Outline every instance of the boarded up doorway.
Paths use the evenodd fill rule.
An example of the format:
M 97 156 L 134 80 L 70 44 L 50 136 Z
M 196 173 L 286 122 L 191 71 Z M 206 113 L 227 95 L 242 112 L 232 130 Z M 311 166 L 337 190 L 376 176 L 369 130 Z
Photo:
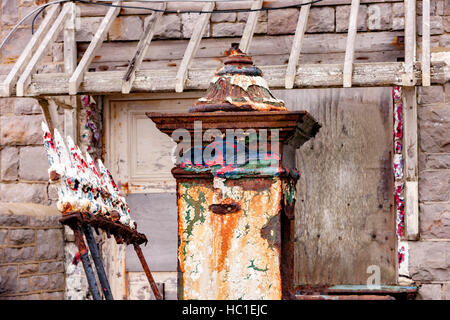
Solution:
M 381 284 L 396 284 L 396 262 L 395 217 L 393 206 L 392 150 L 393 138 L 393 108 L 391 88 L 358 88 L 354 89 L 328 89 L 276 91 L 275 95 L 284 100 L 291 109 L 306 109 L 323 125 L 315 139 L 309 141 L 296 152 L 296 165 L 301 173 L 298 188 L 296 211 L 296 284 L 303 285 L 366 284 L 368 278 L 373 272 L 368 273 L 368 268 L 372 266 L 379 267 L 381 278 Z

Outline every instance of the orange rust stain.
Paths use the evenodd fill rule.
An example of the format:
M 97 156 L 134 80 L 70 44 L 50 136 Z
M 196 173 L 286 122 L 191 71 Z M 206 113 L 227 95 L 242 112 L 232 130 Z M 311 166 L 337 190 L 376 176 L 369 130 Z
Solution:
M 129 194 L 130 192 L 129 184 L 130 183 L 126 182 L 125 183 L 121 185 L 121 187 L 125 194 Z

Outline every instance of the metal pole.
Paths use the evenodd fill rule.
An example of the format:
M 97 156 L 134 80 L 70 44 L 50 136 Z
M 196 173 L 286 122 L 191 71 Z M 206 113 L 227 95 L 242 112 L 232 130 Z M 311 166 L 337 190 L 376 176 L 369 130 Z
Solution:
M 148 280 L 156 300 L 162 300 L 162 297 L 159 291 L 153 278 L 151 273 L 141 249 L 138 244 L 133 244 L 135 250 L 137 254 Z
M 83 225 L 83 231 L 84 233 L 96 268 L 98 277 L 106 300 L 114 300 L 111 291 L 110 287 L 104 268 L 101 258 L 100 252 L 97 244 L 94 238 L 91 227 L 88 225 Z
M 88 282 L 90 290 L 93 296 L 94 300 L 102 300 L 96 281 L 92 267 L 90 262 L 86 245 L 83 239 L 83 236 L 79 227 L 72 228 L 75 238 L 76 245 L 77 244 L 80 256 L 85 272 Z

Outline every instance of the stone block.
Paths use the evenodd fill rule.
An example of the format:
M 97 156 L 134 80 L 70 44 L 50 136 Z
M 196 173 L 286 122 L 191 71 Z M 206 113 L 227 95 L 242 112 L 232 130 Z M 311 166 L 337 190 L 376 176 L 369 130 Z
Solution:
M 29 29 L 21 29 L 19 28 L 11 35 L 6 44 L 2 49 L 2 61 L 5 63 L 11 64 L 15 62 L 23 51 L 26 46 L 30 40 L 31 34 Z M 7 34 L 9 33 L 9 30 L 2 29 L 2 39 L 5 39 Z
M 42 144 L 42 134 L 41 123 L 44 119 L 42 115 L 28 115 L 26 116 L 4 116 L 0 117 L 0 143 L 3 145 L 25 145 Z
M 57 273 L 55 274 L 51 274 L 50 277 L 50 288 L 51 290 L 55 290 L 59 289 L 64 290 L 65 286 L 65 280 L 64 273 Z
M 3 262 L 6 263 L 22 262 L 35 260 L 34 259 L 34 254 L 35 248 L 33 247 L 24 247 L 20 248 L 4 248 L 4 253 Z
M 64 293 L 63 291 L 59 291 L 57 292 L 44 292 L 39 295 L 39 300 L 64 300 Z
M 441 171 L 422 171 L 419 176 L 419 197 L 420 201 L 450 201 L 450 171 Z
M 79 42 L 90 42 L 94 36 L 101 23 L 103 19 L 103 17 L 82 17 L 80 20 L 80 28 L 76 30 L 75 35 L 76 41 Z M 63 40 L 63 36 L 61 32 L 58 40 Z
M 443 14 L 446 16 L 450 16 L 450 0 L 446 0 L 444 1 L 443 10 Z
M 155 31 L 155 35 L 154 33 L 155 38 L 181 38 L 181 20 L 179 16 L 175 14 L 168 14 L 162 16 L 160 23 L 156 26 Z M 144 28 L 147 26 L 150 16 L 147 16 L 144 20 Z
M 397 3 L 393 3 L 392 12 L 394 17 L 404 17 L 404 3 L 402 2 L 395 2 Z
M 0 176 L 2 180 L 7 181 L 13 181 L 17 180 L 18 176 L 19 162 L 18 153 L 19 155 L 19 149 L 14 147 L 4 147 L 0 152 Z
M 0 212 L 0 226 L 11 226 L 15 227 L 20 226 L 26 226 L 28 223 L 28 218 L 30 217 L 23 215 L 15 215 L 11 213 L 7 212 Z
M 8 229 L 0 229 L 0 245 L 3 245 L 7 243 Z
M 41 262 L 40 265 L 39 269 L 41 273 L 63 272 L 64 272 L 64 266 L 62 261 L 56 261 L 54 262 Z
M 23 293 L 24 293 L 29 291 L 29 279 L 27 278 L 19 278 L 18 285 L 19 283 L 19 288 L 18 292 Z
M 440 284 L 422 284 L 419 289 L 417 300 L 441 300 L 442 298 L 442 285 Z
M 35 147 L 21 147 L 20 152 L 19 160 L 20 158 L 19 175 L 20 179 L 31 181 L 48 181 L 48 160 L 44 146 L 37 146 Z
M 37 230 L 36 237 L 36 260 L 46 260 L 59 259 L 63 257 L 64 253 L 64 244 L 63 240 L 62 229 L 48 229 L 44 230 Z
M 347 32 L 349 23 L 350 11 L 351 6 L 336 6 L 336 32 Z M 367 31 L 367 6 L 361 4 L 358 11 L 357 26 L 357 31 Z
M 39 275 L 37 276 L 31 276 L 30 279 L 30 291 L 35 291 L 46 290 L 50 288 L 50 280 L 48 275 Z
M 409 241 L 410 253 L 410 263 L 409 268 L 412 279 L 416 281 L 446 281 L 450 280 L 450 247 L 447 242 L 419 241 Z
M 450 283 L 445 283 L 443 286 L 443 300 L 450 300 Z
M 182 37 L 185 38 L 191 38 L 194 27 L 200 16 L 200 14 L 198 13 L 183 13 L 182 15 L 181 13 L 182 33 Z M 210 37 L 210 22 L 208 22 L 205 28 L 205 30 L 203 34 L 203 37 Z
M 446 153 L 440 154 L 432 154 L 422 153 L 420 154 L 419 163 L 419 170 L 436 169 L 450 169 L 450 154 L 444 154 Z
M 213 37 L 231 37 L 242 36 L 245 25 L 244 23 L 218 23 L 212 25 L 212 33 Z
M 281 34 L 291 34 L 295 33 L 297 22 L 299 15 L 299 10 L 294 8 L 283 10 L 274 10 L 268 12 L 268 34 L 272 35 Z
M 35 263 L 31 263 L 33 264 L 21 264 L 19 267 L 19 273 L 21 276 L 33 274 L 39 272 L 39 264 Z
M 0 200 L 6 202 L 16 202 L 35 203 L 46 204 L 46 184 L 41 184 L 33 183 L 35 184 L 20 183 L 15 184 L 0 184 Z
M 13 100 L 14 104 L 14 113 L 17 115 L 41 114 L 42 112 L 41 108 L 37 100 L 33 98 L 17 98 Z
M 428 121 L 421 121 L 419 124 L 419 139 L 420 149 L 422 152 L 435 153 L 450 153 L 450 129 L 449 122 L 439 123 L 432 122 Z
M 17 23 L 18 17 L 18 10 L 17 1 L 15 0 L 2 0 L 1 5 L 2 13 L 1 20 L 3 24 L 9 25 L 13 25 Z
M 441 16 L 431 16 L 430 19 L 430 35 L 439 35 L 443 34 L 443 20 Z M 416 22 L 417 35 L 422 35 L 422 17 L 418 15 Z
M 0 115 L 5 115 L 9 114 L 13 112 L 14 104 L 14 98 L 0 98 Z
M 237 15 L 237 22 L 245 22 L 248 20 L 249 12 L 238 12 Z M 268 12 L 266 11 L 261 11 L 259 14 L 258 18 L 258 22 L 267 22 L 268 20 Z
M 426 239 L 450 239 L 450 203 L 427 203 L 420 205 L 420 216 L 419 214 L 420 222 L 420 234 L 421 238 Z
M 388 3 L 381 4 L 372 4 L 368 6 L 368 12 L 367 25 L 369 30 L 378 30 L 376 31 L 385 30 L 390 30 L 392 26 L 392 16 L 393 14 L 392 9 L 392 5 Z
M 309 33 L 335 32 L 335 12 L 334 8 L 330 7 L 322 7 L 318 8 L 312 7 L 308 19 L 306 32 Z M 295 22 L 294 29 L 295 33 L 296 24 Z
M 445 32 L 450 32 L 450 16 L 447 16 L 443 17 L 443 27 Z
M 35 231 L 32 229 L 11 229 L 9 233 L 9 245 L 18 245 L 29 244 L 34 243 L 35 239 Z
M 139 16 L 122 16 L 115 19 L 109 31 L 109 40 L 113 41 L 122 40 L 139 40 L 143 32 L 143 22 Z
M 31 226 L 42 227 L 55 227 L 62 228 L 62 226 L 58 220 L 62 217 L 58 216 L 37 216 L 35 217 L 30 217 L 29 225 Z
M 420 104 L 424 104 L 435 103 L 443 102 L 444 96 L 443 94 L 444 90 L 443 86 L 436 85 L 436 86 L 423 87 L 419 87 L 418 97 L 418 101 L 416 101 Z
M 450 123 L 450 109 L 448 105 L 442 104 L 434 104 L 432 105 L 425 105 L 418 108 L 418 118 L 420 122 L 424 122 L 441 123 Z
M 17 289 L 17 266 L 0 266 L 0 294 L 16 293 Z
M 235 22 L 236 20 L 237 15 L 236 12 L 230 12 L 226 13 L 219 13 L 211 14 L 210 22 Z
M 393 19 L 392 26 L 392 30 L 396 31 L 400 30 L 404 30 L 404 17 L 394 17 Z

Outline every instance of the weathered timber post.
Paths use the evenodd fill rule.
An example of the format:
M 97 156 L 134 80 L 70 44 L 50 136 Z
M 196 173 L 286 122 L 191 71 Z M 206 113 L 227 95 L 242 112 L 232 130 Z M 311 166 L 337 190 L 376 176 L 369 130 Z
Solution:
M 276 99 L 270 92 L 259 68 L 253 65 L 251 57 L 241 52 L 234 43 L 226 53 L 225 65 L 216 73 L 206 94 L 186 113 L 171 114 L 147 113 L 161 131 L 171 136 L 179 144 L 175 154 L 178 158 L 172 173 L 177 181 L 178 215 L 178 295 L 180 299 L 290 299 L 294 285 L 294 212 L 296 183 L 299 175 L 296 169 L 283 166 L 282 162 L 283 146 L 287 144 L 296 149 L 318 132 L 320 125 L 305 111 L 289 112 L 281 100 Z

